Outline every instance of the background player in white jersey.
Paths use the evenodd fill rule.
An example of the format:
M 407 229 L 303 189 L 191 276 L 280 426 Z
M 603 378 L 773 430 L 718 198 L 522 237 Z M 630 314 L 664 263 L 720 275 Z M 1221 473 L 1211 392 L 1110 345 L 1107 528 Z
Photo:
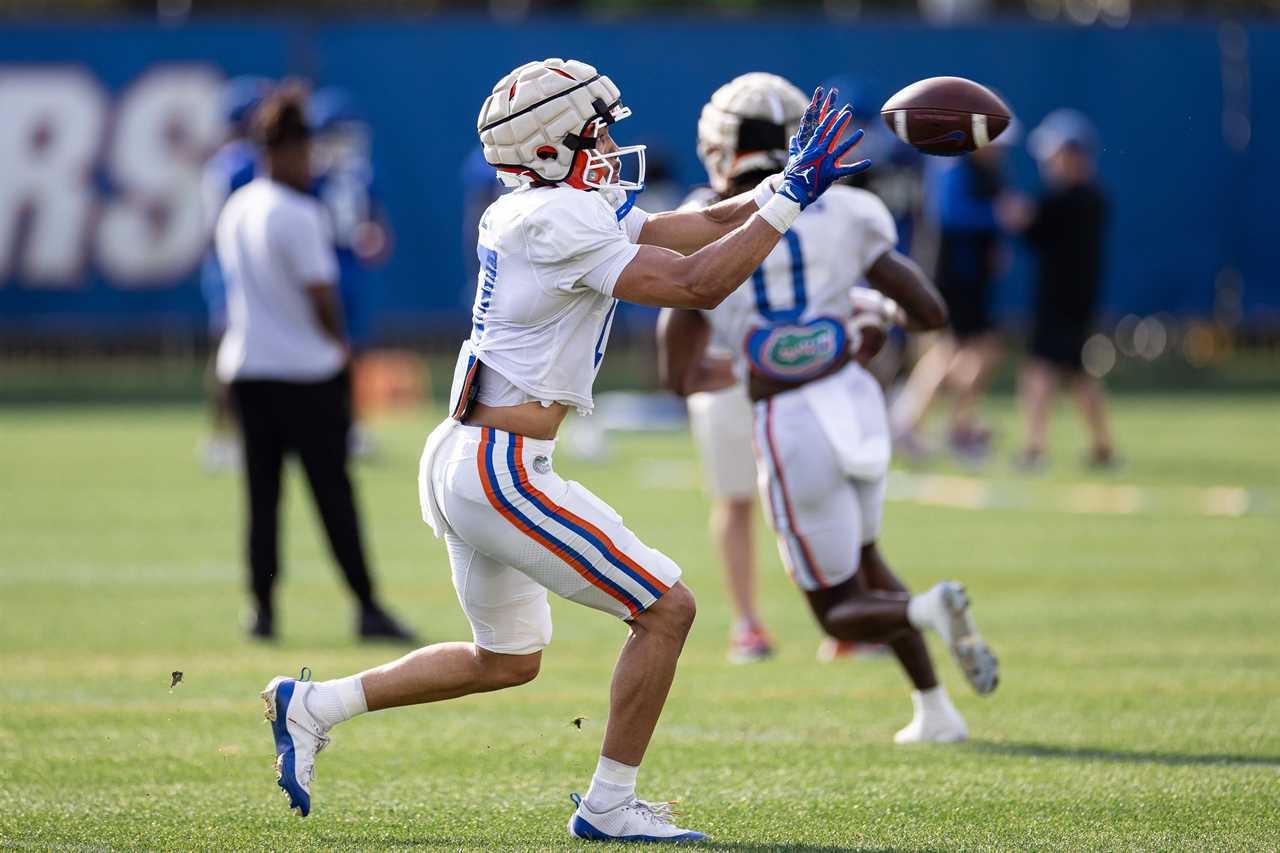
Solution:
M 594 840 L 696 840 L 705 836 L 674 826 L 669 807 L 636 799 L 636 775 L 667 695 L 694 612 L 694 600 L 671 559 L 642 543 L 613 510 L 582 486 L 556 476 L 551 461 L 559 425 L 569 410 L 592 411 L 592 388 L 618 301 L 698 309 L 712 309 L 752 274 L 799 215 L 835 181 L 870 164 L 839 165 L 860 135 L 839 141 L 852 116 L 814 101 L 791 145 L 791 155 L 778 182 L 705 209 L 647 216 L 630 202 L 643 180 L 643 146 L 617 147 L 609 126 L 630 114 L 612 81 L 585 63 L 550 59 L 521 66 L 498 82 L 482 108 L 477 125 L 487 161 L 517 190 L 494 201 L 480 222 L 479 251 L 482 261 L 471 334 L 460 352 L 449 417 L 428 438 L 420 469 L 420 492 L 425 520 L 446 540 L 457 594 L 473 630 L 473 643 L 438 643 L 366 673 L 322 683 L 275 678 L 263 693 L 276 742 L 281 787 L 301 814 L 309 812 L 314 759 L 333 725 L 365 711 L 436 701 L 523 684 L 536 676 L 552 631 L 546 590 L 626 620 L 630 630 L 615 670 L 603 749 L 590 788 L 570 819 L 570 834 Z M 635 179 L 622 177 L 630 159 Z
M 915 719 L 895 737 L 898 742 L 961 740 L 968 736 L 966 726 L 938 681 L 921 632 L 929 628 L 940 633 L 978 693 L 991 692 L 997 681 L 996 662 L 973 626 L 963 586 L 943 582 L 921 596 L 911 596 L 877 549 L 890 449 L 885 403 L 877 381 L 852 357 L 859 346 L 859 326 L 875 315 L 881 328 L 907 319 L 916 329 L 945 326 L 946 306 L 919 267 L 894 249 L 898 235 L 886 205 L 868 191 L 837 185 L 807 209 L 742 288 L 734 291 L 714 311 L 668 310 L 660 323 L 663 372 L 677 392 L 697 388 L 705 371 L 702 360 L 708 338 L 740 342 L 734 358 L 754 403 L 755 444 L 760 464 L 758 484 L 784 562 L 825 632 L 836 640 L 889 643 L 914 686 Z M 719 109 L 714 120 L 746 127 L 748 143 L 723 153 L 725 162 L 750 161 L 755 145 L 777 146 L 786 134 L 781 121 L 770 132 L 756 110 L 741 115 Z M 754 75 L 742 85 L 740 103 L 804 99 L 795 87 L 771 75 Z M 760 175 L 743 171 L 735 181 L 747 186 Z M 884 295 L 855 286 L 864 278 Z

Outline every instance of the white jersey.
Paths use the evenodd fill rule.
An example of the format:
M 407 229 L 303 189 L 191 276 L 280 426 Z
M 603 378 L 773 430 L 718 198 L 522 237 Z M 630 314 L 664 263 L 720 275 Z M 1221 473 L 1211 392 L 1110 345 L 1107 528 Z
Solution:
M 592 385 L 605 351 L 617 302 L 612 293 L 619 275 L 640 249 L 634 244 L 647 217 L 641 210 L 624 206 L 615 211 L 607 194 L 562 187 L 526 187 L 498 198 L 486 211 L 480 223 L 478 246 L 480 268 L 471 335 L 458 365 L 465 370 L 461 387 L 455 387 L 455 395 L 466 399 L 469 383 L 476 380 L 475 361 L 487 368 L 479 374 L 479 401 L 493 404 L 505 390 L 517 389 L 520 399 L 503 396 L 504 403 L 529 400 L 570 405 L 585 413 L 593 409 Z
M 712 311 L 704 312 L 712 327 L 714 341 L 731 344 L 740 375 L 745 375 L 749 363 L 748 339 L 753 331 L 780 325 L 793 331 L 787 344 L 795 345 L 794 329 L 828 317 L 843 327 L 853 314 L 850 292 L 865 276 L 868 269 L 898 242 L 895 223 L 888 209 L 876 195 L 864 190 L 837 184 L 805 209 L 753 276 Z
M 337 285 L 338 267 L 323 209 L 316 199 L 265 177 L 259 177 L 230 195 L 217 221 L 215 241 L 217 256 L 227 287 L 228 326 L 218 351 L 216 367 L 219 380 L 255 379 L 303 382 L 326 380 L 340 371 L 347 361 L 343 347 L 326 333 L 319 322 L 306 288 Z

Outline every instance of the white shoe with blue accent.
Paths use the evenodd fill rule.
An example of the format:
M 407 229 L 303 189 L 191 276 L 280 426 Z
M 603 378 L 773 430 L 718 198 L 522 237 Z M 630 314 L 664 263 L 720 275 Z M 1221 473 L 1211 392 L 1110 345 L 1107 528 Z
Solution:
M 315 776 L 315 758 L 330 742 L 326 728 L 319 723 L 306 708 L 305 697 L 315 686 L 309 681 L 310 671 L 304 668 L 299 679 L 278 676 L 272 679 L 261 694 L 265 707 L 265 718 L 271 723 L 277 757 L 275 763 L 279 786 L 289 801 L 289 805 L 296 815 L 306 817 L 311 811 L 311 783 Z
M 570 795 L 577 808 L 569 820 L 568 831 L 575 838 L 592 841 L 655 843 L 675 843 L 704 841 L 709 837 L 702 833 L 684 829 L 675 825 L 672 819 L 677 816 L 672 810 L 672 803 L 653 803 L 634 798 L 611 810 L 601 813 L 592 812 L 577 793 Z

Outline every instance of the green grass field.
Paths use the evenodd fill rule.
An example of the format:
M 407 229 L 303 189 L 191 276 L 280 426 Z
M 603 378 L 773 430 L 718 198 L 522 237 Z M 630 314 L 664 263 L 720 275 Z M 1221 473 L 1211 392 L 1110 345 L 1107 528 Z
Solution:
M 1070 417 L 1063 418 L 1054 468 L 1031 482 L 1016 477 L 1002 457 L 990 466 L 992 508 L 978 510 L 909 501 L 890 502 L 883 543 L 898 572 L 918 588 L 952 576 L 968 583 L 980 623 L 1003 662 L 1002 686 L 989 699 L 973 696 L 948 660 L 939 667 L 975 737 L 964 746 L 900 748 L 890 738 L 911 714 L 904 682 L 891 660 L 816 664 L 817 631 L 779 565 L 771 539 L 761 536 L 764 610 L 781 646 L 778 660 L 744 669 L 723 662 L 728 616 L 705 530 L 705 508 L 686 436 L 624 436 L 604 465 L 559 458 L 556 465 L 612 502 L 642 536 L 681 562 L 701 608 L 669 705 L 641 775 L 641 796 L 680 799 L 687 824 L 712 834 L 721 850 L 1277 850 L 1280 841 L 1280 397 L 1131 397 L 1117 401 L 1118 434 L 1128 465 L 1115 475 L 1087 476 L 1073 465 L 1081 448 Z M 607 678 L 624 629 L 607 617 L 556 601 L 556 633 L 538 681 L 514 691 L 364 717 L 342 727 L 320 762 L 312 817 L 294 819 L 274 787 L 272 743 L 256 694 L 270 676 L 309 666 L 320 679 L 365 668 L 398 652 L 351 642 L 352 616 L 295 470 L 289 491 L 280 646 L 252 646 L 241 640 L 240 492 L 236 478 L 204 476 L 192 455 L 203 424 L 195 407 L 9 407 L 0 409 L 0 847 L 23 849 L 567 849 L 568 792 L 585 789 L 606 715 Z M 418 448 L 434 419 L 426 413 L 382 422 L 386 459 L 359 472 L 361 499 L 378 574 L 394 607 L 432 640 L 469 636 L 451 590 L 444 550 L 419 520 L 415 484 Z M 1246 489 L 1242 516 L 1206 514 L 1203 488 Z M 966 494 L 967 479 L 952 475 L 928 495 Z M 998 414 L 1007 436 L 1014 426 L 1007 403 Z M 170 671 L 186 674 L 171 691 Z

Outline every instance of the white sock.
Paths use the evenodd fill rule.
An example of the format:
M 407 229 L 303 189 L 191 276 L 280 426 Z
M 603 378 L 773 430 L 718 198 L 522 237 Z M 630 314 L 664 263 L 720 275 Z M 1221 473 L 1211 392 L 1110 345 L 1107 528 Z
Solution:
M 639 767 L 623 764 L 601 755 L 589 789 L 585 798 L 585 802 L 589 810 L 599 814 L 613 809 L 634 797 Z
M 922 632 L 934 628 L 932 617 L 936 609 L 936 600 L 939 594 L 939 587 L 935 586 L 924 593 L 912 596 L 908 601 L 907 614 L 908 622 L 917 630 Z
M 350 677 L 315 683 L 306 698 L 306 708 L 326 729 L 351 718 L 368 710 L 362 683 L 359 676 Z
M 923 691 L 913 691 L 913 699 L 917 709 L 921 716 L 928 716 L 940 714 L 955 714 L 955 709 L 945 689 L 941 684 L 934 688 Z

